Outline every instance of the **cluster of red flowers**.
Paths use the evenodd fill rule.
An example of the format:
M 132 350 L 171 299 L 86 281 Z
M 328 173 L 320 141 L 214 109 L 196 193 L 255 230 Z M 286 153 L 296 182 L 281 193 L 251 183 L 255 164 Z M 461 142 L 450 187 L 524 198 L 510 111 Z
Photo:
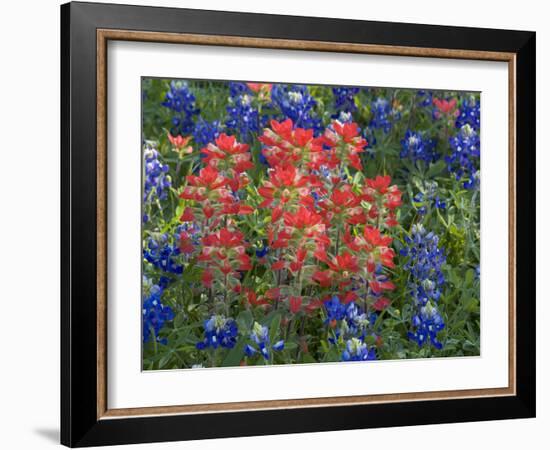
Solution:
M 259 207 L 272 207 L 271 219 L 267 229 L 269 247 L 274 250 L 270 257 L 272 270 L 285 272 L 279 278 L 286 289 L 290 310 L 295 312 L 305 299 L 310 307 L 322 304 L 325 296 L 337 294 L 347 303 L 361 297 L 378 310 L 388 305 L 388 300 L 381 294 L 395 287 L 382 272 L 381 267 L 393 267 L 394 250 L 390 247 L 392 239 L 380 232 L 397 224 L 395 210 L 401 203 L 401 193 L 388 175 L 353 183 L 347 168 L 351 166 L 361 173 L 362 167 L 360 156 L 368 143 L 360 136 L 357 124 L 334 121 L 320 137 L 314 137 L 313 131 L 294 127 L 291 119 L 281 122 L 271 121 L 271 129 L 266 129 L 260 140 L 264 145 L 263 153 L 270 166 L 267 178 L 257 190 L 264 199 Z M 319 287 L 323 298 L 317 294 L 306 299 L 303 292 L 306 284 Z
M 291 313 L 297 313 L 304 306 L 310 311 L 320 305 L 328 296 L 337 295 L 345 302 L 360 300 L 375 309 L 383 309 L 389 302 L 383 293 L 394 289 L 383 268 L 393 268 L 394 251 L 391 247 L 392 238 L 384 233 L 397 224 L 396 210 L 401 204 L 401 193 L 388 176 L 378 176 L 373 179 L 363 178 L 361 156 L 367 144 L 355 123 L 341 123 L 334 120 L 321 136 L 314 136 L 313 130 L 296 128 L 291 119 L 281 122 L 273 121 L 259 139 L 263 145 L 262 152 L 269 166 L 266 176 L 258 187 L 252 186 L 247 171 L 254 167 L 248 145 L 236 142 L 235 137 L 222 134 L 213 142 L 201 150 L 204 166 L 197 175 L 188 175 L 186 185 L 180 195 L 186 205 L 181 216 L 181 221 L 200 225 L 202 239 L 198 263 L 203 266 L 202 282 L 209 289 L 217 279 L 221 289 L 241 292 L 252 306 L 266 305 L 285 300 Z M 238 226 L 237 216 L 266 208 L 270 210 L 262 225 L 266 230 L 266 246 L 270 251 L 258 261 L 273 273 L 275 287 L 262 294 L 249 289 L 241 289 L 239 272 L 254 269 L 247 251 L 250 242 L 258 241 L 261 236 L 245 236 Z M 183 253 L 192 253 L 194 249 L 188 233 L 181 240 Z M 188 144 L 174 139 L 173 144 Z M 353 177 L 349 168 L 357 172 Z M 252 194 L 256 187 L 257 197 Z
M 245 172 L 253 167 L 248 145 L 237 142 L 235 138 L 222 133 L 215 142 L 202 149 L 204 167 L 200 170 L 198 175 L 190 175 L 186 177 L 187 183 L 179 197 L 188 201 L 180 218 L 181 222 L 189 222 L 199 226 L 201 237 L 201 252 L 197 259 L 203 266 L 202 281 L 206 287 L 211 288 L 215 279 L 222 283 L 219 289 L 240 291 L 239 271 L 246 271 L 252 269 L 251 259 L 246 253 L 247 245 L 244 234 L 235 227 L 235 216 L 250 214 L 254 212 L 254 208 L 241 201 L 239 193 L 251 182 Z M 180 249 L 183 253 L 190 254 L 196 250 L 189 233 L 184 231 L 180 235 Z
M 224 288 L 228 289 L 239 285 L 236 278 L 229 279 L 229 275 L 234 274 L 238 271 L 246 271 L 252 269 L 251 261 L 250 257 L 246 254 L 246 247 L 248 246 L 244 241 L 244 235 L 239 231 L 232 231 L 226 227 L 221 229 L 202 238 L 202 251 L 197 260 L 208 263 L 202 275 L 202 280 L 206 287 L 212 287 L 212 282 L 215 274 L 218 270 L 225 278 Z M 231 282 L 236 286 L 230 286 Z

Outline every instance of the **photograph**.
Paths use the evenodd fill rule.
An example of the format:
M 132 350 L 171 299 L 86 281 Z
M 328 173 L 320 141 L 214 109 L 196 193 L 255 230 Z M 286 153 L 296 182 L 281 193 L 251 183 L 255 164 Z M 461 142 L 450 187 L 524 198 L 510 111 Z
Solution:
M 321 363 L 370 363 L 383 360 L 480 356 L 480 173 L 481 93 L 392 87 L 295 84 L 280 82 L 160 78 L 141 76 L 142 201 L 141 220 L 142 281 L 140 305 L 142 314 L 142 367 L 143 371 Z

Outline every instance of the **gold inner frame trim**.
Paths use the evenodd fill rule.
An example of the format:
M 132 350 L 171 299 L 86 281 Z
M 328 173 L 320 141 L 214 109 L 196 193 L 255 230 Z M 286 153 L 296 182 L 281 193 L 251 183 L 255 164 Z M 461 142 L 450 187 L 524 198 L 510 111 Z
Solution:
M 106 29 L 97 29 L 97 355 L 97 419 L 112 419 L 135 416 L 146 416 L 229 412 L 359 405 L 365 404 L 507 396 L 516 395 L 516 238 L 515 234 L 516 212 L 516 173 L 515 169 L 516 147 L 515 135 L 516 125 L 516 53 L 434 48 L 429 48 L 350 43 L 257 38 L 232 36 L 167 33 Z M 508 387 L 497 388 L 406 393 L 258 401 L 171 406 L 109 409 L 107 400 L 107 196 L 107 44 L 109 40 L 240 47 L 352 53 L 398 56 L 481 60 L 507 62 L 509 77 L 509 194 L 509 231 L 508 236 L 509 258 L 509 297 Z

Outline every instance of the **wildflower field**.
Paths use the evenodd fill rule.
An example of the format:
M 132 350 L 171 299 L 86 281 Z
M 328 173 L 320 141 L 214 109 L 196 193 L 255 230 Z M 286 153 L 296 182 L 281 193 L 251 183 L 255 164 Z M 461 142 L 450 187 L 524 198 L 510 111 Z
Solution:
M 142 206 L 142 329 L 144 370 L 383 360 L 413 358 L 473 356 L 480 354 L 480 226 L 480 93 L 384 88 L 298 85 L 142 78 L 143 201 Z

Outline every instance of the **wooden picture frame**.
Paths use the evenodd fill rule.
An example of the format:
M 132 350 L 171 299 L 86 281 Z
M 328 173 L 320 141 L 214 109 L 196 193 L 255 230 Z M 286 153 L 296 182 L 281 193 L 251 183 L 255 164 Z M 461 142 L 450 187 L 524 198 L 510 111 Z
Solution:
M 535 169 L 535 33 L 527 32 L 236 13 L 85 3 L 64 4 L 61 9 L 61 110 L 62 120 L 61 197 L 62 205 L 61 254 L 62 258 L 61 371 L 61 442 L 69 446 L 84 446 L 364 428 L 422 424 L 534 417 L 535 411 Z M 107 156 L 107 117 L 106 112 L 107 42 L 111 40 L 316 51 L 499 61 L 507 62 L 509 70 L 509 272 L 509 382 L 506 388 L 264 401 L 124 409 L 110 409 L 107 404 L 107 252 L 106 191 Z

